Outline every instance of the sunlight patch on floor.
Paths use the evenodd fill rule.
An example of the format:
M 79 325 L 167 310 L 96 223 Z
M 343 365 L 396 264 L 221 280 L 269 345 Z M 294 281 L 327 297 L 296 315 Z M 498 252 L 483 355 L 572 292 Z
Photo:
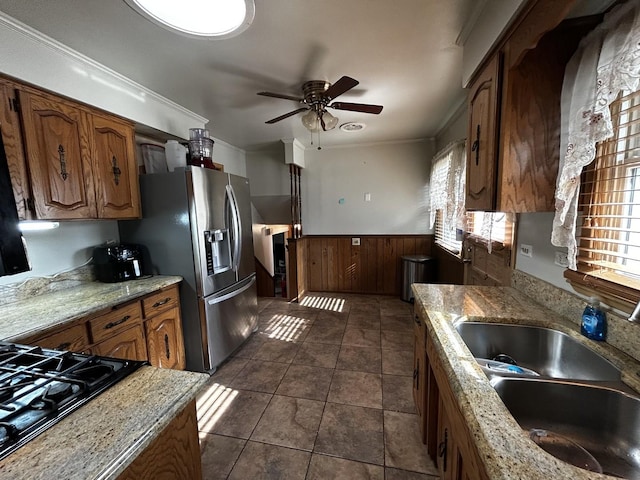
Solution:
M 344 308 L 345 299 L 328 297 L 322 296 L 323 297 L 315 296 L 306 296 L 300 303 L 300 305 L 307 307 L 326 310 L 338 312 L 342 312 Z
M 270 338 L 291 342 L 296 341 L 309 326 L 310 322 L 309 320 L 288 315 L 277 314 L 273 316 L 267 323 L 267 325 L 263 332 Z
M 238 391 L 217 383 L 215 383 L 198 397 L 196 404 L 198 423 L 201 439 L 212 429 L 234 400 L 238 393 Z

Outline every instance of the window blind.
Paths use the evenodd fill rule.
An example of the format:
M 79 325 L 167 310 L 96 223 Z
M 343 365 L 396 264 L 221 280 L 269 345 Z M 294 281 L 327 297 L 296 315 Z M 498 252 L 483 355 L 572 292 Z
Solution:
M 577 235 L 578 249 L 577 266 L 578 272 L 640 289 L 640 91 L 622 95 L 610 105 L 615 135 L 608 140 L 598 143 L 595 160 L 583 171 L 582 190 L 578 200 L 578 230 Z

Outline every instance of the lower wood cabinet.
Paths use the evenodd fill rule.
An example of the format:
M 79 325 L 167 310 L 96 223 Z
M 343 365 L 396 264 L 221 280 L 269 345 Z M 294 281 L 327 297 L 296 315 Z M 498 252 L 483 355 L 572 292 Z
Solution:
M 159 314 L 144 322 L 148 351 L 148 358 L 150 363 L 154 366 L 165 368 L 180 369 L 185 369 L 185 358 L 183 344 L 183 338 L 181 324 L 180 312 L 179 308 L 175 308 Z
M 92 350 L 95 355 L 119 358 L 131 360 L 145 361 L 148 359 L 147 348 L 143 328 L 138 324 L 123 331 L 104 341 L 93 346 Z
M 182 369 L 186 367 L 178 285 L 173 285 L 136 300 L 117 305 L 108 310 L 74 322 L 55 331 L 17 340 L 22 343 L 60 350 L 64 350 L 132 360 L 148 361 L 154 366 L 165 368 Z
M 421 366 L 422 370 L 418 384 L 414 383 L 414 398 L 419 416 L 420 425 L 429 455 L 436 464 L 441 480 L 489 480 L 475 448 L 474 443 L 463 416 L 459 409 L 441 361 L 430 336 L 424 320 L 420 315 L 416 315 L 416 325 L 419 320 L 425 333 L 424 341 L 417 334 L 414 356 L 415 364 Z
M 161 433 L 117 478 L 121 480 L 187 479 L 202 479 L 202 468 L 198 435 L 195 402 L 191 402 Z

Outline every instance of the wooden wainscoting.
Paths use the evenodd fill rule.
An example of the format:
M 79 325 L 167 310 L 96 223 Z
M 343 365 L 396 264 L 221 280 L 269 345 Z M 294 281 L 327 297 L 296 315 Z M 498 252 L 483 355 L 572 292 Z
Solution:
M 401 255 L 418 254 L 432 255 L 433 235 L 356 235 L 352 236 L 307 236 L 299 240 L 297 247 L 306 251 L 301 257 L 306 258 L 306 290 L 322 292 L 342 292 L 401 295 Z M 352 238 L 360 238 L 360 245 L 352 245 Z
M 258 259 L 254 257 L 255 261 L 256 273 L 256 277 L 257 295 L 263 297 L 275 297 L 275 283 L 274 278 Z
M 464 282 L 464 264 L 462 259 L 435 243 L 432 250 L 432 256 L 436 258 L 438 274 L 437 275 L 437 283 L 462 285 Z

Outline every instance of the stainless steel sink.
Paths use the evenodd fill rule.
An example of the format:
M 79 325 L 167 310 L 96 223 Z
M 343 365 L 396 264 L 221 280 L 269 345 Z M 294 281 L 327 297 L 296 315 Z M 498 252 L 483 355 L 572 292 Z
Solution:
M 560 435 L 576 443 L 588 451 L 600 464 L 604 473 L 630 479 L 640 479 L 640 400 L 615 390 L 589 385 L 522 378 L 501 378 L 497 377 L 492 380 L 493 386 L 509 411 L 524 430 L 543 429 Z
M 563 332 L 546 328 L 530 326 L 473 322 L 463 322 L 456 325 L 456 329 L 475 358 L 492 359 L 504 355 L 512 358 L 519 366 L 532 370 L 545 377 L 606 382 L 621 382 L 620 370 L 606 359 Z

